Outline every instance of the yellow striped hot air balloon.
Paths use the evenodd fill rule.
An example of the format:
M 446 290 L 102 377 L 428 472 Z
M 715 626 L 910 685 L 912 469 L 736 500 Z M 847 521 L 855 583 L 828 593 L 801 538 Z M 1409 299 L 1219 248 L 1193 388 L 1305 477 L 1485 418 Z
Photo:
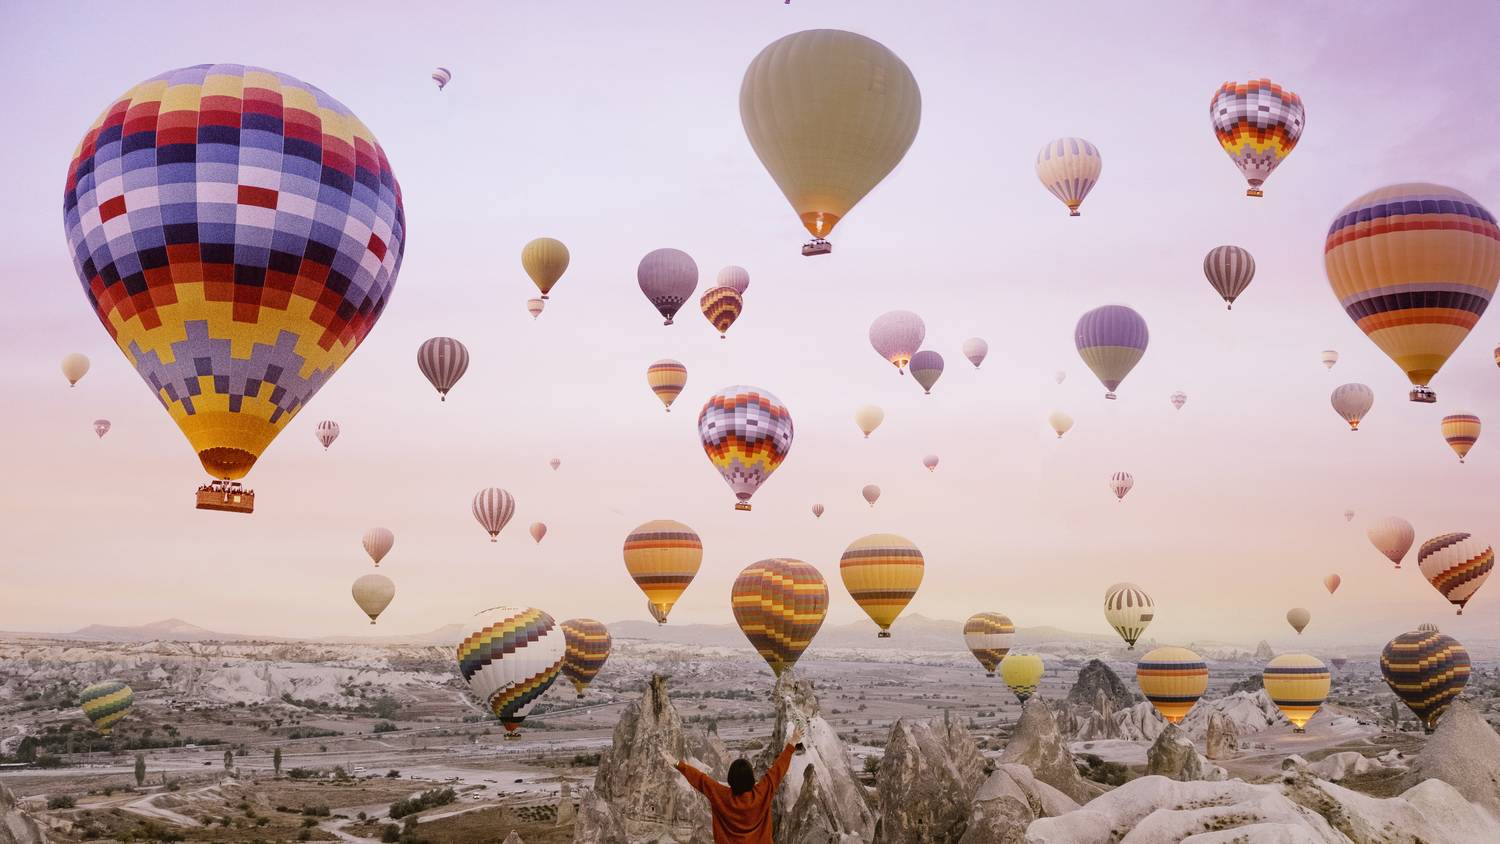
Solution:
M 705 317 L 720 334 L 721 339 L 725 339 L 727 331 L 739 316 L 743 308 L 743 299 L 740 293 L 731 287 L 718 286 L 709 289 L 700 298 L 700 307 Z
M 638 526 L 626 538 L 623 549 L 625 565 L 637 585 L 646 595 L 651 604 L 660 611 L 658 622 L 664 624 L 669 613 L 700 568 L 703 552 L 700 537 L 688 525 L 672 520 L 653 520 Z
M 1011 653 L 1006 655 L 1000 663 L 1000 673 L 1007 686 L 1016 696 L 1019 702 L 1023 704 L 1034 694 L 1044 674 L 1044 664 L 1042 659 L 1037 655 Z
M 134 699 L 133 690 L 125 683 L 115 680 L 107 680 L 87 686 L 80 694 L 80 709 L 100 734 L 106 736 L 110 735 L 112 727 L 122 719 L 133 705 Z
M 1146 654 L 1137 665 L 1137 682 L 1143 693 L 1165 720 L 1177 725 L 1184 719 L 1207 688 L 1208 668 L 1202 658 L 1191 650 L 1178 647 L 1160 647 Z
M 754 563 L 744 569 L 733 584 L 731 598 L 733 614 L 742 632 L 778 677 L 793 666 L 818 632 L 826 614 L 829 598 L 826 582 L 816 568 L 802 561 L 788 558 L 771 558 Z
M 1318 659 L 1307 654 L 1292 653 L 1275 656 L 1263 669 L 1263 683 L 1267 694 L 1298 733 L 1304 732 L 1306 724 L 1317 712 L 1326 700 L 1330 689 L 1330 674 L 1327 667 Z
M 1455 414 L 1443 417 L 1441 421 L 1441 430 L 1446 442 L 1458 456 L 1460 463 L 1465 462 L 1466 455 L 1477 441 L 1481 427 L 1481 422 L 1478 416 L 1471 414 Z
M 660 359 L 649 365 L 647 372 L 647 383 L 669 413 L 672 404 L 684 388 L 687 380 L 687 369 L 681 362 L 671 359 Z
M 1014 626 L 1009 618 L 999 613 L 983 612 L 969 616 L 963 629 L 965 644 L 984 669 L 987 676 L 993 677 L 997 667 L 1009 652 L 1014 636 Z
M 529 241 L 523 248 L 521 258 L 523 268 L 541 293 L 541 299 L 548 300 L 550 291 L 567 269 L 570 262 L 570 254 L 567 248 L 561 241 L 546 236 Z
M 603 667 L 612 649 L 612 638 L 606 626 L 600 622 L 589 618 L 576 618 L 563 621 L 561 625 L 565 641 L 565 654 L 561 671 L 575 687 L 577 699 L 582 699 L 586 689 Z
M 924 569 L 924 559 L 919 549 L 909 540 L 893 534 L 873 534 L 854 540 L 843 553 L 840 564 L 841 577 L 850 595 L 880 628 L 878 637 L 890 638 L 889 627 L 913 597 L 922 580 Z

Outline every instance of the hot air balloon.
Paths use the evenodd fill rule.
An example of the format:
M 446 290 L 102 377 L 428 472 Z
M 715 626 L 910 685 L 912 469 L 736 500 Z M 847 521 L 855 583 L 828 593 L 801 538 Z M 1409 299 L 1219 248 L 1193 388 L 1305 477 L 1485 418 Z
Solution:
M 1344 512 L 1344 516 L 1346 523 L 1351 522 L 1355 515 L 1355 511 L 1351 510 L 1347 510 Z
M 1334 573 L 1326 576 L 1323 580 L 1324 585 L 1329 594 L 1334 594 L 1341 584 L 1341 578 L 1338 574 Z
M 924 394 L 928 394 L 943 372 L 944 362 L 940 354 L 930 350 L 922 350 L 915 353 L 912 357 L 909 365 L 913 378 L 924 390 Z
M 856 410 L 854 417 L 857 426 L 863 433 L 865 438 L 869 438 L 870 434 L 882 423 L 885 416 L 884 412 L 880 407 L 872 405 L 865 405 Z
M 917 83 L 907 66 L 886 47 L 864 36 L 837 30 L 810 30 L 787 35 L 764 48 L 746 70 L 740 93 L 740 114 L 750 144 L 814 240 L 803 246 L 803 255 L 825 254 L 832 249 L 826 238 L 836 224 L 899 163 L 914 139 L 920 122 L 921 98 Z
M 962 353 L 977 370 L 988 355 L 988 344 L 984 339 L 977 337 L 972 337 L 965 340 L 962 345 Z
M 526 716 L 559 676 L 566 657 L 566 637 L 547 613 L 535 608 L 495 607 L 476 614 L 477 629 L 457 645 L 456 656 L 460 671 L 473 694 L 498 717 L 508 738 L 515 738 Z
M 533 522 L 529 527 L 529 532 L 535 543 L 540 543 L 547 533 L 547 526 L 541 522 Z
M 1423 576 L 1451 603 L 1457 607 L 1457 614 L 1462 615 L 1465 606 L 1489 576 L 1494 566 L 1494 552 L 1492 546 L 1465 532 L 1441 534 L 1426 541 L 1419 548 L 1418 563 Z
M 648 612 L 655 621 L 659 624 L 666 624 L 667 614 L 661 610 L 657 605 L 648 599 L 647 606 Z
M 340 427 L 337 422 L 330 420 L 323 420 L 318 423 L 315 429 L 315 435 L 318 441 L 324 446 L 325 450 L 336 440 L 340 433 Z
M 446 396 L 451 389 L 465 373 L 469 364 L 469 353 L 464 344 L 455 339 L 447 337 L 434 337 L 424 342 L 418 350 L 417 361 L 420 370 L 438 392 L 442 401 L 446 401 Z
M 1286 619 L 1289 625 L 1300 635 L 1303 630 L 1311 620 L 1310 612 L 1304 608 L 1297 607 L 1289 610 L 1286 614 Z
M 1446 415 L 1441 421 L 1441 430 L 1445 440 L 1452 450 L 1458 455 L 1460 463 L 1465 462 L 1466 455 L 1476 442 L 1480 433 L 1481 425 L 1479 417 L 1471 414 Z
M 1249 185 L 1247 196 L 1258 197 L 1263 195 L 1262 184 L 1296 146 L 1305 125 L 1305 109 L 1299 96 L 1266 78 L 1242 83 L 1226 82 L 1216 92 L 1210 103 L 1211 122 L 1218 141 L 1243 174 Z
M 1038 655 L 1009 653 L 1001 661 L 999 667 L 1002 679 L 1020 703 L 1024 704 L 1035 692 L 1044 674 L 1044 662 Z
M 556 471 L 560 467 L 561 463 L 560 459 L 556 458 L 551 458 L 549 461 L 549 465 L 552 470 Z
M 861 491 L 862 496 L 869 504 L 873 509 L 881 494 L 880 486 L 874 484 L 866 484 Z
M 432 72 L 431 77 L 438 87 L 441 92 L 451 80 L 452 76 L 450 69 L 442 67 L 438 67 Z
M 687 369 L 681 362 L 670 359 L 660 359 L 651 364 L 647 371 L 647 381 L 653 392 L 669 412 L 672 404 L 684 388 L 687 380 Z
M 538 317 L 545 310 L 545 301 L 540 298 L 529 298 L 526 305 L 528 313 L 534 318 Z
M 1127 644 L 1127 649 L 1133 650 L 1134 645 L 1154 617 L 1154 602 L 1144 590 L 1132 583 L 1120 581 L 1107 589 L 1104 601 L 1104 611 L 1107 621 Z
M 1014 640 L 1014 626 L 1009 618 L 999 613 L 981 612 L 968 617 L 963 629 L 965 644 L 984 669 L 987 676 L 993 677 L 997 668 L 1008 653 Z
M 1056 434 L 1059 439 L 1073 427 L 1074 422 L 1072 417 L 1067 413 L 1060 411 L 1055 411 L 1050 415 L 1048 420 L 1049 424 Z
M 1187 395 L 1181 391 L 1177 391 L 1172 393 L 1169 399 L 1170 403 L 1179 411 L 1185 404 L 1187 400 Z
M 1263 670 L 1263 685 L 1268 696 L 1292 725 L 1296 733 L 1305 732 L 1305 726 L 1327 699 L 1331 684 L 1330 672 L 1321 661 L 1307 654 L 1291 653 L 1276 656 L 1268 662 Z
M 673 318 L 682 305 L 690 299 L 697 285 L 698 269 L 693 259 L 685 252 L 670 248 L 661 248 L 648 253 L 639 263 L 637 273 L 639 286 L 646 297 L 664 318 L 664 325 L 673 325 Z
M 736 510 L 750 511 L 750 498 L 781 464 L 790 450 L 794 437 L 793 421 L 786 407 L 773 394 L 750 385 L 725 387 L 709 398 L 700 411 L 698 426 L 701 443 L 711 463 L 718 470 L 737 498 Z
M 1053 376 L 1055 383 L 1059 385 L 1065 381 L 1067 373 L 1061 369 L 1054 372 Z
M 885 313 L 872 322 L 868 334 L 871 345 L 879 355 L 897 368 L 899 373 L 903 373 L 906 365 L 917 352 L 925 338 L 925 324 L 919 316 L 912 312 L 899 310 Z
M 1039 151 L 1035 165 L 1037 175 L 1044 186 L 1069 208 L 1070 216 L 1080 216 L 1079 207 L 1097 181 L 1102 170 L 1102 159 L 1096 147 L 1082 138 L 1069 137 L 1052 140 Z
M 1423 723 L 1426 730 L 1430 732 L 1454 698 L 1459 696 L 1470 678 L 1471 662 L 1466 649 L 1454 639 L 1433 629 L 1424 630 L 1400 634 L 1385 645 L 1380 658 L 1380 668 L 1385 681 L 1395 695 L 1400 698 Z
M 1387 516 L 1371 524 L 1367 531 L 1367 536 L 1372 544 L 1383 554 L 1394 563 L 1396 569 L 1400 569 L 1400 563 L 1415 541 L 1414 527 L 1402 517 Z
M 1240 247 L 1232 245 L 1222 245 L 1210 250 L 1204 258 L 1203 267 L 1204 273 L 1211 285 L 1226 302 L 1226 308 L 1231 309 L 1234 302 L 1244 291 L 1252 281 L 1255 271 L 1255 261 L 1248 251 Z
M 1178 647 L 1160 647 L 1146 654 L 1137 664 L 1137 681 L 1142 692 L 1166 721 L 1178 725 L 1188 714 L 1206 689 L 1208 681 L 1208 669 L 1204 660 L 1191 650 Z
M 1420 623 L 1417 628 L 1418 632 L 1430 633 L 1439 632 L 1438 628 L 1435 624 L 1429 623 Z
M 101 735 L 109 736 L 114 725 L 124 718 L 134 702 L 133 690 L 125 683 L 115 680 L 106 680 L 87 686 L 80 694 L 80 708 L 84 715 Z
M 788 558 L 771 558 L 754 563 L 743 569 L 732 586 L 731 603 L 735 620 L 752 646 L 767 663 L 777 677 L 793 667 L 820 629 L 827 611 L 829 594 L 825 580 L 816 568 L 802 561 Z
M 362 546 L 376 567 L 392 549 L 395 541 L 394 533 L 385 527 L 375 527 L 367 530 L 362 538 Z
M 1134 485 L 1133 475 L 1129 472 L 1117 471 L 1110 476 L 1109 483 L 1109 488 L 1116 496 L 1118 501 L 1122 501 L 1126 494 L 1128 494 Z
M 1149 342 L 1149 331 L 1143 318 L 1131 308 L 1119 305 L 1108 305 L 1088 311 L 1079 320 L 1075 329 L 1075 344 L 1082 359 L 1106 388 L 1105 398 L 1114 400 L 1117 396 L 1114 391 L 1143 356 Z
M 726 333 L 741 313 L 743 306 L 743 300 L 741 294 L 729 286 L 712 287 L 704 293 L 700 299 L 700 307 L 705 317 L 715 329 L 719 331 L 722 339 L 726 338 Z
M 626 568 L 638 587 L 646 594 L 649 603 L 659 611 L 658 623 L 663 624 L 674 605 L 691 582 L 701 566 L 703 552 L 700 537 L 685 524 L 671 520 L 654 520 L 638 526 L 625 539 L 623 551 Z
M 1329 661 L 1335 670 L 1342 670 L 1348 662 L 1348 656 L 1333 656 Z
M 385 308 L 400 267 L 406 238 L 401 193 L 382 148 L 358 118 L 327 94 L 287 75 L 251 66 L 206 64 L 165 72 L 132 88 L 105 109 L 78 146 L 69 167 L 63 208 L 67 238 L 85 294 L 106 329 L 190 442 L 215 484 L 199 496 L 199 508 L 251 511 L 254 497 L 237 486 L 266 448 L 364 340 Z M 221 505 L 231 486 L 243 506 Z
M 70 387 L 75 386 L 78 381 L 82 379 L 90 367 L 90 361 L 88 357 L 79 353 L 70 353 L 63 358 L 61 364 L 61 370 L 69 382 Z
M 1500 280 L 1500 231 L 1493 216 L 1470 196 L 1451 188 L 1421 182 L 1382 187 L 1354 200 L 1335 217 L 1325 242 L 1325 269 L 1331 288 L 1351 320 L 1405 372 L 1412 385 L 1411 401 L 1436 402 L 1436 394 L 1427 386 L 1483 314 Z
M 731 265 L 721 269 L 716 278 L 716 286 L 731 288 L 743 296 L 747 290 L 750 281 L 748 271 L 741 267 Z
M 352 585 L 351 592 L 355 603 L 370 619 L 370 623 L 374 626 L 378 617 L 392 601 L 396 590 L 393 581 L 381 574 L 369 573 L 358 578 Z
M 852 598 L 879 627 L 878 638 L 890 638 L 889 628 L 914 595 L 921 582 L 924 571 L 924 559 L 919 549 L 909 540 L 893 534 L 872 534 L 857 539 L 847 547 L 841 558 L 840 567 L 842 580 Z
M 1360 383 L 1347 383 L 1335 388 L 1330 397 L 1331 404 L 1336 412 L 1347 421 L 1352 431 L 1358 431 L 1360 422 L 1372 407 L 1375 393 L 1367 386 Z
M 101 418 L 93 421 L 92 425 L 97 437 L 101 438 L 112 428 L 110 420 Z
M 816 503 L 812 506 L 811 510 L 815 518 L 820 518 L 825 511 L 824 506 L 820 503 Z
M 1331 370 L 1339 359 L 1339 353 L 1334 350 L 1325 350 L 1321 352 L 1321 361 L 1327 370 Z
M 935 470 L 939 463 L 938 455 L 930 454 L 923 457 L 923 465 L 931 471 L 935 471 Z
M 543 300 L 548 299 L 551 290 L 566 271 L 570 262 L 570 252 L 561 241 L 548 237 L 541 237 L 530 241 L 522 248 L 521 261 L 524 270 L 539 290 Z
M 473 515 L 490 536 L 492 542 L 497 542 L 499 534 L 512 518 L 515 510 L 515 499 L 511 494 L 502 489 L 491 487 L 482 490 L 475 495 L 472 504 Z
M 589 618 L 576 618 L 563 621 L 560 626 L 564 635 L 565 655 L 560 672 L 575 686 L 577 699 L 583 699 L 587 687 L 599 673 L 609 656 L 612 648 L 612 638 L 606 626 L 600 622 Z

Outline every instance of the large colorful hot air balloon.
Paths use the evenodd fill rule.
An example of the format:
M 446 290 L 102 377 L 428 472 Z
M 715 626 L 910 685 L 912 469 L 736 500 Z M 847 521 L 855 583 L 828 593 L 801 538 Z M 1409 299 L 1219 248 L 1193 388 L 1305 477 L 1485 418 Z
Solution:
M 114 725 L 124 718 L 134 702 L 133 690 L 125 683 L 115 680 L 106 680 L 87 686 L 80 694 L 80 708 L 84 715 L 101 735 L 109 736 Z
M 868 332 L 869 341 L 878 354 L 897 368 L 899 373 L 903 373 L 906 365 L 917 352 L 925 338 L 925 324 L 919 315 L 908 311 L 898 310 L 882 314 L 873 321 Z
M 687 369 L 681 362 L 671 359 L 661 359 L 653 362 L 646 372 L 648 384 L 669 413 L 672 404 L 684 388 L 687 380 Z
M 1289 625 L 1300 635 L 1305 628 L 1310 622 L 1311 617 L 1310 613 L 1306 608 L 1296 607 L 1289 610 L 1286 614 L 1286 619 Z
M 505 490 L 492 487 L 479 491 L 474 497 L 472 504 L 473 515 L 490 536 L 492 542 L 497 542 L 499 534 L 508 523 L 514 514 L 515 508 L 515 498 Z
M 90 367 L 90 361 L 88 357 L 79 353 L 69 353 L 61 360 L 61 371 L 69 382 L 70 387 L 75 386 L 78 381 L 82 379 Z
M 545 523 L 541 522 L 533 522 L 529 527 L 529 532 L 535 543 L 540 543 L 547 533 L 547 527 Z
M 701 443 L 711 463 L 718 470 L 737 498 L 735 510 L 751 510 L 750 498 L 781 464 L 789 452 L 794 438 L 793 421 L 786 407 L 773 395 L 759 388 L 748 386 L 733 386 L 724 388 L 709 398 L 700 411 L 698 426 Z
M 1249 185 L 1247 196 L 1262 197 L 1262 184 L 1296 146 L 1305 125 L 1305 109 L 1299 96 L 1266 79 L 1259 79 L 1244 83 L 1226 82 L 1218 90 L 1210 102 L 1210 117 L 1215 134 L 1222 147 L 1242 172 Z
M 88 300 L 106 329 L 190 442 L 210 476 L 228 483 L 243 478 L 270 443 L 365 339 L 387 305 L 405 249 L 405 221 L 399 187 L 379 143 L 357 117 L 326 93 L 286 75 L 251 66 L 206 64 L 165 72 L 134 87 L 107 107 L 84 136 L 69 166 L 63 209 L 67 240 Z
M 1334 294 L 1355 324 L 1404 371 L 1413 385 L 1411 401 L 1434 402 L 1437 397 L 1428 384 L 1482 316 L 1500 281 L 1500 231 L 1493 216 L 1472 197 L 1448 187 L 1422 182 L 1381 187 L 1354 200 L 1333 219 L 1325 244 L 1325 270 Z
M 1129 472 L 1117 471 L 1110 476 L 1109 483 L 1109 488 L 1116 496 L 1118 501 L 1123 501 L 1123 498 L 1130 492 L 1134 485 L 1133 475 Z
M 381 574 L 369 573 L 358 578 L 351 587 L 351 593 L 356 604 L 370 619 L 370 623 L 374 626 L 378 617 L 391 602 L 396 592 L 393 581 Z
M 671 520 L 653 520 L 638 526 L 625 539 L 623 550 L 625 566 L 636 584 L 647 596 L 649 604 L 659 612 L 658 623 L 665 624 L 668 614 L 699 570 L 703 555 L 702 544 L 698 534 L 685 524 Z
M 98 438 L 102 438 L 112 427 L 110 420 L 101 418 L 93 421 L 92 426 L 95 433 Z
M 912 356 L 909 365 L 913 378 L 924 390 L 924 394 L 930 394 L 931 389 L 943 373 L 944 367 L 944 360 L 940 354 L 931 350 L 922 350 L 917 352 Z
M 814 638 L 823 623 L 829 601 L 829 593 L 825 580 L 816 568 L 802 561 L 788 558 L 771 558 L 754 563 L 743 569 L 732 586 L 731 601 L 734 617 L 745 636 L 778 677 L 793 666 Z
M 341 429 L 337 422 L 330 420 L 322 420 L 317 425 L 315 429 L 315 435 L 318 441 L 324 446 L 325 450 L 336 440 L 340 433 Z
M 1418 563 L 1423 576 L 1451 603 L 1457 607 L 1457 614 L 1462 615 L 1465 606 L 1489 576 L 1494 566 L 1495 555 L 1492 546 L 1465 532 L 1454 532 L 1440 535 L 1425 541 L 1419 548 Z
M 1035 165 L 1037 175 L 1044 186 L 1069 208 L 1070 216 L 1080 216 L 1079 207 L 1098 180 L 1102 170 L 1102 159 L 1096 147 L 1082 138 L 1069 137 L 1052 140 L 1039 151 Z
M 816 503 L 812 506 L 811 510 L 815 518 L 820 518 L 825 511 L 824 505 L 820 503 Z
M 1072 417 L 1067 413 L 1060 411 L 1054 411 L 1049 417 L 1048 421 L 1049 425 L 1054 431 L 1060 440 L 1073 426 L 1074 422 Z
M 740 114 L 750 144 L 814 240 L 803 247 L 803 255 L 825 254 L 832 248 L 825 239 L 836 224 L 900 162 L 916 135 L 920 121 L 921 95 L 910 69 L 892 51 L 867 37 L 839 30 L 810 30 L 787 35 L 764 48 L 747 69 L 740 92 Z
M 1104 612 L 1107 621 L 1127 644 L 1127 649 L 1133 650 L 1135 644 L 1154 617 L 1154 602 L 1146 592 L 1134 583 L 1120 581 L 1107 589 L 1104 601 Z
M 865 405 L 856 410 L 854 417 L 857 426 L 862 432 L 865 438 L 869 438 L 870 434 L 882 423 L 885 416 L 883 409 L 873 405 Z
M 928 454 L 923 459 L 923 465 L 931 471 L 934 471 L 939 464 L 939 459 L 937 455 L 933 454 Z
M 527 715 L 560 674 L 566 655 L 565 635 L 546 612 L 533 608 L 497 607 L 476 614 L 477 628 L 457 646 L 456 656 L 460 671 L 475 696 L 499 718 L 508 738 L 514 738 Z
M 1452 450 L 1458 455 L 1460 463 L 1465 462 L 1466 455 L 1477 441 L 1481 428 L 1481 422 L 1478 416 L 1471 414 L 1456 414 L 1443 417 L 1441 421 L 1441 430 L 1445 440 Z
M 526 308 L 529 314 L 536 318 L 545 310 L 545 301 L 540 298 L 531 298 L 527 300 Z
M 1335 573 L 1331 573 L 1323 578 L 1323 583 L 1329 594 L 1334 594 L 1341 584 L 1341 577 Z
M 1393 516 L 1388 516 L 1373 522 L 1367 530 L 1367 537 L 1378 550 L 1394 563 L 1396 569 L 1400 569 L 1400 564 L 1414 542 L 1415 535 L 1413 526 L 1404 518 Z
M 925 562 L 920 550 L 909 540 L 893 534 L 873 534 L 857 539 L 847 547 L 841 558 L 840 569 L 843 582 L 853 599 L 879 627 L 878 638 L 890 638 L 889 628 L 914 595 L 922 580 Z
M 867 502 L 872 509 L 880 497 L 881 493 L 880 486 L 873 484 L 867 484 L 862 488 L 861 493 L 862 496 Z
M 1203 267 L 1205 275 L 1212 286 L 1226 302 L 1226 308 L 1231 309 L 1234 302 L 1244 291 L 1252 281 L 1255 271 L 1255 261 L 1248 251 L 1240 247 L 1232 245 L 1223 245 L 1210 250 L 1204 258 Z
M 1175 409 L 1180 411 L 1187 401 L 1187 395 L 1181 391 L 1175 391 L 1169 396 L 1169 401 Z
M 639 262 L 637 274 L 639 286 L 646 297 L 664 318 L 664 325 L 673 325 L 673 318 L 682 305 L 690 299 L 697 285 L 698 269 L 693 259 L 685 252 L 670 248 L 660 248 L 649 253 Z
M 1029 654 L 1008 653 L 1000 662 L 999 666 L 1001 677 L 1020 703 L 1024 704 L 1035 692 L 1044 674 L 1044 663 L 1040 656 Z
M 541 237 L 526 243 L 521 253 L 521 262 L 524 270 L 539 290 L 543 300 L 548 300 L 550 291 L 566 271 L 570 262 L 570 252 L 561 241 L 548 237 Z
M 1119 305 L 1106 305 L 1087 312 L 1079 320 L 1075 329 L 1075 344 L 1082 359 L 1106 388 L 1105 398 L 1114 400 L 1117 396 L 1114 391 L 1143 356 L 1149 341 L 1149 331 L 1143 318 L 1131 308 Z
M 1331 370 L 1335 366 L 1339 359 L 1339 353 L 1334 350 L 1325 350 L 1321 352 L 1321 361 L 1327 370 Z
M 609 656 L 612 648 L 612 638 L 606 626 L 600 622 L 589 618 L 576 618 L 563 621 L 560 626 L 564 635 L 565 655 L 560 671 L 575 686 L 577 699 L 583 699 L 587 687 L 599 673 Z
M 1160 647 L 1146 654 L 1137 664 L 1137 681 L 1142 692 L 1166 721 L 1176 725 L 1184 719 L 1207 688 L 1208 668 L 1203 659 L 1191 650 L 1178 647 Z
M 1327 699 L 1331 684 L 1330 672 L 1321 661 L 1307 654 L 1291 653 L 1278 655 L 1269 661 L 1263 670 L 1263 685 L 1268 696 L 1298 733 L 1305 732 L 1306 725 Z
M 740 293 L 728 286 L 719 286 L 708 289 L 700 299 L 700 307 L 705 317 L 715 329 L 719 331 L 722 339 L 726 338 L 726 333 L 741 313 L 743 306 L 743 299 Z
M 1424 630 L 1400 634 L 1385 645 L 1380 658 L 1380 666 L 1383 677 L 1394 694 L 1401 699 L 1422 722 L 1427 730 L 1431 731 L 1446 708 L 1463 690 L 1469 680 L 1471 661 L 1466 649 L 1454 639 L 1433 629 Z
M 998 613 L 982 612 L 968 617 L 963 629 L 965 644 L 984 669 L 987 676 L 993 676 L 1002 659 L 1008 654 L 1014 639 L 1014 626 L 1008 617 Z
M 1373 406 L 1374 396 L 1373 390 L 1362 383 L 1349 383 L 1338 386 L 1330 395 L 1330 401 L 1333 408 L 1350 426 L 1351 431 L 1358 431 L 1361 421 Z
M 748 271 L 741 267 L 731 265 L 721 269 L 716 278 L 716 286 L 732 288 L 742 296 L 746 293 L 750 282 Z
M 962 345 L 962 353 L 977 370 L 988 355 L 988 344 L 984 339 L 977 337 L 972 337 L 965 340 Z
M 438 87 L 441 92 L 451 80 L 452 75 L 451 71 L 444 67 L 438 67 L 432 72 L 431 77 Z
M 394 533 L 385 527 L 375 527 L 367 530 L 362 538 L 362 546 L 375 565 L 377 567 L 394 546 L 395 538 Z
M 465 373 L 469 365 L 470 357 L 466 346 L 458 340 L 448 337 L 434 337 L 424 342 L 419 348 L 417 355 L 417 362 L 420 370 L 439 393 L 441 401 L 445 401 L 448 393 Z

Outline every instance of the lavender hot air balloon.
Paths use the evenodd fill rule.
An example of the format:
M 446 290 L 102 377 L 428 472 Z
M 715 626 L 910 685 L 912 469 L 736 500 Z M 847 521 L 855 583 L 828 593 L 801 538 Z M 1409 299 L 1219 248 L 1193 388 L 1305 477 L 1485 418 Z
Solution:
M 944 360 L 940 354 L 931 350 L 921 350 L 912 356 L 908 366 L 914 379 L 924 390 L 924 394 L 930 394 L 931 389 L 942 375 L 944 368 Z
M 1145 320 L 1133 309 L 1120 305 L 1107 305 L 1087 312 L 1079 320 L 1075 329 L 1075 344 L 1082 359 L 1106 388 L 1106 399 L 1117 399 L 1115 390 L 1143 356 L 1149 341 L 1149 332 Z
M 925 337 L 925 324 L 919 316 L 912 312 L 899 310 L 886 313 L 874 319 L 869 330 L 869 340 L 874 350 L 901 372 L 920 347 Z
M 698 268 L 691 256 L 680 250 L 669 248 L 661 248 L 648 253 L 638 265 L 638 283 L 643 293 L 664 318 L 664 325 L 673 325 L 673 318 L 682 305 L 690 299 L 698 283 Z
M 977 337 L 970 337 L 963 342 L 962 351 L 965 357 L 978 369 L 988 354 L 988 344 L 984 339 Z
M 102 438 L 110 430 L 111 426 L 110 420 L 101 418 L 93 421 L 93 428 L 98 438 Z
M 732 265 L 720 270 L 716 278 L 716 286 L 733 288 L 737 293 L 744 295 L 750 282 L 748 271 L 741 267 Z

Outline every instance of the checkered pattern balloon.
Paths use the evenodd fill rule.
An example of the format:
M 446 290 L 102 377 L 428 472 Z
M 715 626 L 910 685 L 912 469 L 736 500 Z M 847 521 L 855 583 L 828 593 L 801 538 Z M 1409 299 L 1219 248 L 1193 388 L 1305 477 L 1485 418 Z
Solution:
M 1243 83 L 1225 82 L 1211 99 L 1210 114 L 1216 136 L 1224 150 L 1241 170 L 1249 185 L 1248 196 L 1261 196 L 1263 183 L 1295 147 L 1305 126 L 1305 108 L 1298 95 L 1267 79 L 1259 79 Z
M 65 230 L 77 273 L 101 322 L 186 435 L 211 476 L 229 479 L 243 478 L 266 447 L 366 337 L 386 306 L 400 266 L 406 227 L 399 186 L 374 135 L 344 106 L 317 88 L 275 71 L 237 65 L 200 65 L 162 73 L 135 86 L 108 106 L 85 134 L 70 163 L 64 199 Z
M 751 386 L 730 386 L 711 396 L 701 409 L 698 424 L 701 442 L 709 459 L 732 489 L 738 500 L 735 509 L 750 510 L 749 500 L 757 490 L 781 464 L 790 450 L 794 436 L 793 422 L 786 407 L 769 392 Z

